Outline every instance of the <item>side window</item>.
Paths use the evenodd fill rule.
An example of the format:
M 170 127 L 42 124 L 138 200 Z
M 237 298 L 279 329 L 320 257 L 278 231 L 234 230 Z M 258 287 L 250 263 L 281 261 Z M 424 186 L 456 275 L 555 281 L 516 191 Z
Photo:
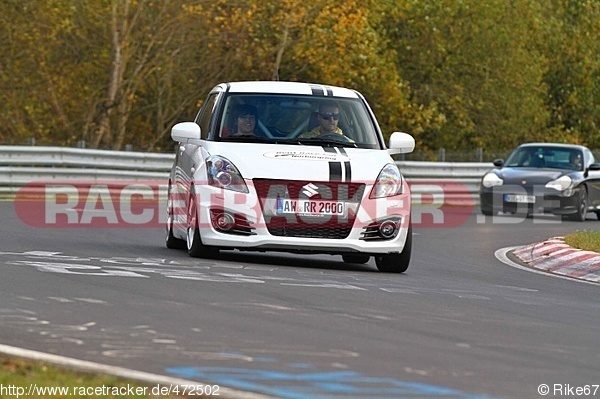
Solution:
M 596 162 L 594 156 L 592 152 L 588 150 L 585 150 L 587 157 L 588 161 L 586 165 L 584 166 L 588 167 L 591 163 L 595 163 Z
M 207 139 L 209 135 L 210 131 L 210 124 L 218 96 L 218 93 L 210 94 L 200 112 L 196 119 L 196 123 L 200 126 L 201 130 L 201 139 Z

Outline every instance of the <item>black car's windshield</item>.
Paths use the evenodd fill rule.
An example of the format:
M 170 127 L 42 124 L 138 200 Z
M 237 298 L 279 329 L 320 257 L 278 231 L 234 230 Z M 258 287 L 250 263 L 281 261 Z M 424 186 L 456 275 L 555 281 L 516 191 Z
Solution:
M 379 149 L 381 145 L 372 119 L 364 103 L 359 99 L 285 95 L 245 94 L 230 94 L 224 101 L 222 116 L 215 139 L 221 141 L 252 142 L 283 144 L 338 146 Z
M 572 148 L 555 147 L 533 146 L 520 147 L 512 153 L 505 163 L 506 167 L 548 168 L 571 170 L 582 170 L 583 160 L 582 151 Z

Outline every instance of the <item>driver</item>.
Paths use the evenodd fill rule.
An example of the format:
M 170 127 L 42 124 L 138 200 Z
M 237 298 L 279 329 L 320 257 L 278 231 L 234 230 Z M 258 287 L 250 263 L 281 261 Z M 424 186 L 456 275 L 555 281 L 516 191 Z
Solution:
M 582 164 L 581 153 L 579 152 L 571 152 L 569 156 L 570 167 L 575 170 L 580 171 L 582 170 Z
M 321 102 L 317 113 L 317 117 L 319 125 L 310 131 L 302 134 L 300 137 L 305 138 L 313 138 L 323 134 L 333 133 L 343 135 L 343 131 L 338 127 L 339 115 L 339 105 L 332 101 Z

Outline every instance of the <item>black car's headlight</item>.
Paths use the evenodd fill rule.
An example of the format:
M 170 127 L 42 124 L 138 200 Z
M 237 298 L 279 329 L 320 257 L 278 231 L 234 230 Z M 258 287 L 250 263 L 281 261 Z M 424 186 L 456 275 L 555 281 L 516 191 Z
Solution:
M 370 198 L 381 198 L 393 196 L 401 194 L 403 191 L 403 185 L 402 176 L 398 168 L 395 164 L 386 164 L 379 174 L 372 190 L 370 194 Z
M 218 156 L 211 156 L 206 159 L 208 183 L 212 186 L 239 192 L 247 193 L 249 192 L 243 178 L 237 168 L 226 158 Z
M 491 188 L 491 187 L 503 185 L 503 180 L 496 174 L 492 172 L 490 172 L 485 175 L 482 180 L 482 185 L 487 188 Z
M 544 186 L 547 188 L 556 189 L 554 190 L 560 191 L 564 191 L 570 188 L 573 182 L 573 180 L 568 176 L 563 176 L 555 180 L 549 182 Z

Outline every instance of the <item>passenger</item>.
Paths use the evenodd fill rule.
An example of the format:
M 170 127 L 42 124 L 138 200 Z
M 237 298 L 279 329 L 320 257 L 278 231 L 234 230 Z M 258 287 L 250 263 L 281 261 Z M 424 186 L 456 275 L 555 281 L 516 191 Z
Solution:
M 226 128 L 223 128 L 222 137 L 256 136 L 257 118 L 258 112 L 255 106 L 247 104 L 235 105 L 230 112 L 232 113 L 232 131 Z

